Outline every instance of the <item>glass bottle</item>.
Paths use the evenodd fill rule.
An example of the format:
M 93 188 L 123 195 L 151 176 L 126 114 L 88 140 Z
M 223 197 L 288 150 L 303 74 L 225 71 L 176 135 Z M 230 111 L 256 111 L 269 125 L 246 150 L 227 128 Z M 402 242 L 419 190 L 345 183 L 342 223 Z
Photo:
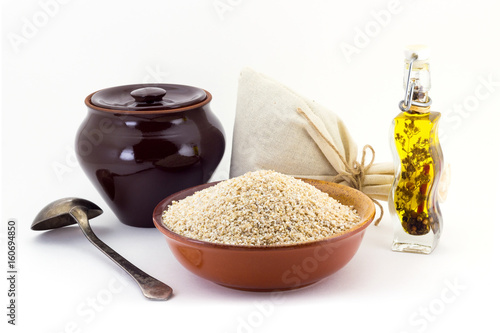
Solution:
M 405 51 L 405 67 L 404 86 L 406 90 L 404 100 L 400 102 L 399 106 L 402 112 L 393 120 L 391 131 L 391 140 L 396 169 L 394 182 L 389 195 L 389 210 L 394 223 L 394 235 L 392 250 L 397 251 L 430 254 L 437 245 L 442 227 L 442 218 L 437 199 L 438 183 L 441 175 L 443 163 L 443 157 L 438 138 L 438 123 L 440 119 L 440 113 L 429 110 L 432 100 L 428 95 L 430 88 L 429 49 L 421 46 L 410 46 Z

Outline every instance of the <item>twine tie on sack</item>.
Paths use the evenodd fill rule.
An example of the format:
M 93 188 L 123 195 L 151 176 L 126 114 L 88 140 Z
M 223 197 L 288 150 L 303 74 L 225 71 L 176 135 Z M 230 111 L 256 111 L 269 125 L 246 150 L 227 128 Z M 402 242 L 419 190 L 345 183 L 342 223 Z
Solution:
M 345 168 L 345 171 L 340 170 L 336 176 L 335 175 L 331 182 L 339 183 L 345 180 L 349 185 L 351 187 L 361 191 L 363 190 L 364 179 L 367 172 L 373 164 L 375 159 L 375 152 L 373 147 L 369 145 L 364 145 L 362 152 L 361 162 L 354 161 L 352 166 L 348 163 L 332 142 L 327 138 L 323 134 L 305 112 L 301 108 L 297 108 L 297 112 L 303 116 L 308 122 L 311 127 L 315 129 L 315 130 L 336 154 L 341 161 Z M 380 208 L 380 216 L 376 219 L 374 224 L 377 226 L 380 222 L 383 216 L 384 212 L 382 205 L 379 202 L 368 195 L 373 202 Z M 366 166 L 365 163 L 367 149 L 372 151 L 372 156 L 371 160 Z
M 372 146 L 366 144 L 363 148 L 361 162 L 354 161 L 352 168 L 339 153 L 335 147 L 332 144 L 331 146 L 341 159 L 347 171 L 340 171 L 339 174 L 334 177 L 332 181 L 338 183 L 344 180 L 352 187 L 361 191 L 364 183 L 365 174 L 372 165 L 373 165 L 375 157 L 375 152 Z M 372 158 L 370 162 L 366 166 L 365 163 L 366 153 L 367 149 L 371 150 L 372 154 Z

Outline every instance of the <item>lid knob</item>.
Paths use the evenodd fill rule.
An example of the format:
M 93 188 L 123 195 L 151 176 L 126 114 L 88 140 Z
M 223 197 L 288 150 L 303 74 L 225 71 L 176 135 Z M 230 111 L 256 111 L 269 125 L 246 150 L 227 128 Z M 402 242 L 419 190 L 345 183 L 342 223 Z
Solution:
M 144 87 L 146 88 L 141 88 L 133 90 L 130 94 L 135 100 L 136 102 L 141 103 L 151 103 L 161 101 L 162 99 L 165 95 L 167 91 L 163 89 L 158 87 Z

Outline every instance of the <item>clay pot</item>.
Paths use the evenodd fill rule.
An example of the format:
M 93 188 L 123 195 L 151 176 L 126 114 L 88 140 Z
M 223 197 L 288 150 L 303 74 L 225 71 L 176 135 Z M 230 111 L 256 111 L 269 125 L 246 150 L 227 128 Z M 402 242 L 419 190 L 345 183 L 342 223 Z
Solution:
M 212 98 L 210 92 L 194 87 L 169 84 L 137 84 L 110 88 L 98 91 L 88 96 L 85 100 L 89 112 L 78 131 L 76 139 L 76 149 L 78 161 L 89 178 L 121 222 L 131 226 L 144 227 L 154 227 L 151 217 L 155 206 L 165 197 L 186 188 L 206 183 L 210 178 L 224 155 L 225 141 L 222 125 L 208 106 Z

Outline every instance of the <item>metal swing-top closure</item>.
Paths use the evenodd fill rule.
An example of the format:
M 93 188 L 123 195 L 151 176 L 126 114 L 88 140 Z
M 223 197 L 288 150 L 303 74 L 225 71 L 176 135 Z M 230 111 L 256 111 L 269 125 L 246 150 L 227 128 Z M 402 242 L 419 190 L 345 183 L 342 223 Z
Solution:
M 405 112 L 409 110 L 413 104 L 418 107 L 429 107 L 432 103 L 432 99 L 427 95 L 427 102 L 421 102 L 413 100 L 412 98 L 414 91 L 415 85 L 415 81 L 411 79 L 411 75 L 413 67 L 414 61 L 420 60 L 417 53 L 412 53 L 408 65 L 408 71 L 404 99 L 400 101 L 399 106 L 400 110 Z M 424 60 L 426 59 L 421 59 Z

